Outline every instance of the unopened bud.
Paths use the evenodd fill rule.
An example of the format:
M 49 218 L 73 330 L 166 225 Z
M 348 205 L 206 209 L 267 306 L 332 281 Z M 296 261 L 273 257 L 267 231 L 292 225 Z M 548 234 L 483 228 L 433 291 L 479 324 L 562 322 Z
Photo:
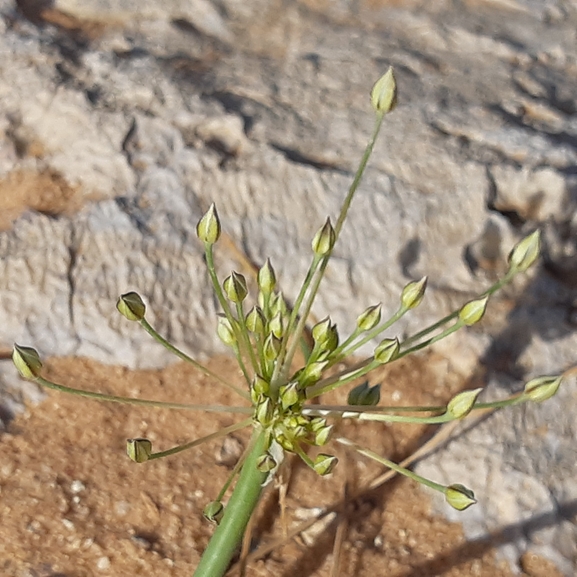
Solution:
M 460 484 L 454 484 L 447 487 L 445 491 L 445 498 L 449 505 L 461 512 L 477 502 L 474 495 L 473 491 Z
M 284 331 L 284 320 L 282 315 L 280 312 L 275 314 L 272 318 L 269 323 L 269 329 L 276 338 L 280 339 L 283 337 Z
M 485 295 L 485 297 L 471 301 L 465 304 L 459 312 L 458 318 L 465 326 L 470 326 L 480 321 L 485 313 L 489 297 Z
M 308 364 L 303 370 L 299 372 L 298 376 L 298 380 L 302 387 L 306 387 L 311 385 L 319 381 L 325 368 L 327 367 L 329 361 L 319 361 Z
M 119 312 L 126 318 L 131 321 L 139 321 L 144 318 L 146 310 L 145 304 L 139 294 L 135 292 L 130 292 L 123 295 L 121 295 L 117 302 L 116 307 Z
M 233 347 L 236 346 L 237 341 L 231 324 L 227 317 L 223 315 L 218 315 L 217 326 L 217 334 L 223 343 L 227 346 Z
M 280 387 L 279 390 L 279 396 L 283 410 L 298 403 L 302 398 L 302 394 L 299 387 L 299 382 L 293 381 L 289 383 Z
M 381 304 L 368 307 L 357 319 L 357 327 L 362 331 L 368 331 L 372 329 L 377 326 L 380 321 L 381 317 Z
M 447 414 L 456 419 L 460 419 L 468 415 L 473 408 L 482 388 L 478 388 L 473 390 L 464 391 L 458 394 L 450 400 L 447 406 Z
M 337 457 L 321 453 L 315 458 L 313 468 L 316 473 L 322 476 L 330 474 L 334 469 L 338 461 Z
M 216 243 L 221 233 L 221 227 L 219 218 L 214 203 L 212 203 L 208 210 L 200 220 L 196 229 L 198 238 L 205 244 L 212 244 Z
M 258 286 L 261 292 L 265 294 L 270 294 L 273 292 L 276 285 L 276 277 L 275 272 L 271 264 L 269 259 L 267 259 L 264 265 L 260 268 L 258 272 L 257 279 Z
M 394 75 L 393 68 L 389 67 L 388 71 L 376 82 L 371 92 L 371 102 L 373 107 L 376 112 L 384 114 L 391 112 L 396 107 L 397 101 L 397 89 Z
M 421 280 L 408 283 L 404 288 L 401 295 L 401 302 L 403 307 L 407 309 L 414 309 L 420 304 L 423 299 L 426 290 L 427 282 L 427 278 L 425 275 Z
M 262 335 L 264 333 L 265 321 L 264 315 L 260 307 L 254 306 L 249 312 L 246 317 L 246 325 L 248 330 L 253 333 Z
M 267 427 L 271 422 L 274 415 L 274 408 L 272 402 L 270 398 L 264 398 L 257 406 L 255 410 L 255 415 L 256 421 L 262 425 L 263 427 Z
M 323 446 L 329 441 L 333 431 L 334 425 L 326 425 L 315 432 L 314 441 L 315 446 Z
M 152 445 L 151 441 L 145 438 L 137 438 L 135 439 L 128 439 L 126 451 L 129 458 L 136 463 L 140 463 L 148 461 L 152 452 Z
M 278 356 L 280 352 L 282 341 L 276 337 L 273 333 L 270 333 L 265 340 L 263 347 L 263 351 L 266 359 L 271 360 L 275 360 Z
M 347 402 L 349 405 L 358 406 L 376 406 L 380 400 L 380 383 L 370 388 L 368 381 L 367 381 L 355 387 L 349 392 Z
M 521 240 L 512 250 L 509 256 L 509 261 L 510 269 L 513 269 L 518 272 L 523 272 L 529 268 L 539 256 L 540 248 L 540 231 L 538 230 Z
M 332 249 L 336 240 L 336 235 L 329 218 L 328 217 L 325 223 L 316 233 L 312 242 L 312 248 L 314 253 L 319 256 L 326 256 Z
M 246 297 L 248 292 L 246 280 L 244 276 L 238 273 L 233 271 L 231 275 L 224 280 L 223 285 L 224 290 L 231 302 L 236 303 L 241 303 Z
M 14 364 L 22 377 L 26 379 L 34 379 L 40 376 L 42 365 L 38 352 L 34 348 L 21 346 L 14 344 L 12 358 Z
M 203 510 L 203 516 L 209 521 L 214 523 L 219 524 L 224 514 L 224 507 L 220 501 L 213 501 L 208 503 Z
M 395 359 L 398 353 L 400 348 L 400 344 L 397 338 L 392 339 L 383 339 L 379 345 L 375 348 L 374 355 L 375 360 L 383 364 L 388 363 Z
M 269 452 L 266 452 L 258 458 L 256 466 L 258 470 L 262 472 L 267 473 L 273 470 L 277 467 L 277 462 Z
M 561 376 L 546 376 L 533 379 L 526 384 L 524 388 L 524 396 L 529 399 L 535 402 L 541 402 L 550 398 L 556 394 L 561 384 L 563 377 Z

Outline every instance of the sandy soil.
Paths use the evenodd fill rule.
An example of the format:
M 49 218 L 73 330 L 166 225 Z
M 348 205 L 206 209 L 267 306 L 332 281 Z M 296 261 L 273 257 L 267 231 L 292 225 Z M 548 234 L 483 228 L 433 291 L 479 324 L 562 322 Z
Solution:
M 129 461 L 124 452 L 127 437 L 149 437 L 158 451 L 210 433 L 239 420 L 238 416 L 131 407 L 92 401 L 59 393 L 50 393 L 45 401 L 15 419 L 0 439 L 0 574 L 7 577 L 182 576 L 191 575 L 214 527 L 201 516 L 204 505 L 215 497 L 245 445 L 249 429 L 168 458 L 139 465 Z M 342 575 L 405 577 L 506 577 L 513 574 L 495 560 L 493 543 L 467 544 L 459 527 L 432 514 L 426 493 L 411 481 L 397 478 L 372 491 L 361 491 L 383 469 L 349 452 L 333 447 L 340 461 L 332 478 L 320 478 L 296 460 L 289 460 L 281 475 L 282 483 L 267 490 L 253 528 L 247 575 L 283 577 Z M 206 402 L 234 405 L 240 402 L 231 393 L 180 362 L 163 370 L 131 372 L 123 368 L 103 366 L 84 359 L 52 359 L 46 363 L 46 376 L 67 385 L 117 394 L 183 402 Z M 443 402 L 464 384 L 453 378 L 441 378 L 431 355 L 399 361 L 376 380 L 383 383 L 383 403 L 393 399 L 404 404 Z M 428 433 L 418 426 L 393 427 L 382 424 L 342 423 L 339 432 L 376 451 L 399 460 L 416 449 Z M 554 577 L 559 574 L 545 560 L 528 555 L 521 561 L 527 577 Z M 339 511 L 291 540 L 281 543 L 285 534 L 333 504 Z M 218 357 L 208 364 L 230 381 L 240 382 L 238 372 L 230 360 Z M 230 572 L 239 575 L 238 563 Z

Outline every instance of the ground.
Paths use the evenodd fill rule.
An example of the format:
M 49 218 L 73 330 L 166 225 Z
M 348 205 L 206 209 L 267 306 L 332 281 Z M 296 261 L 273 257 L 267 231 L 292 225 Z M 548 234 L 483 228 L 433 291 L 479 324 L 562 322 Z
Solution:
M 125 456 L 126 438 L 148 437 L 158 451 L 210 433 L 239 420 L 239 416 L 123 406 L 51 392 L 45 400 L 14 419 L 0 439 L 0 574 L 7 577 L 67 577 L 155 575 L 182 577 L 191 575 L 214 527 L 202 517 L 202 508 L 217 495 L 248 439 L 249 429 L 161 460 L 136 465 Z M 322 479 L 297 461 L 289 459 L 278 484 L 267 489 L 254 525 L 246 576 L 305 576 L 474 577 L 507 577 L 513 573 L 495 558 L 494 543 L 467 544 L 460 528 L 432 512 L 428 495 L 412 481 L 396 478 L 371 491 L 362 491 L 383 469 L 331 444 L 340 460 L 334 475 Z M 183 402 L 239 405 L 232 393 L 180 362 L 161 370 L 133 371 L 76 358 L 57 358 L 46 361 L 46 377 L 70 386 L 123 395 Z M 395 362 L 385 374 L 375 376 L 383 385 L 383 403 L 442 403 L 464 384 L 454 377 L 439 378 L 440 363 L 430 354 Z M 432 433 L 415 426 L 389 426 L 384 424 L 352 423 L 339 425 L 339 432 L 380 453 L 399 460 L 414 451 Z M 521 561 L 526 577 L 554 577 L 559 574 L 547 561 L 528 554 Z M 283 543 L 283 536 L 333 505 L 337 511 L 306 531 Z M 241 382 L 233 361 L 216 357 L 208 365 L 230 381 Z M 239 564 L 231 569 L 231 576 L 240 574 Z

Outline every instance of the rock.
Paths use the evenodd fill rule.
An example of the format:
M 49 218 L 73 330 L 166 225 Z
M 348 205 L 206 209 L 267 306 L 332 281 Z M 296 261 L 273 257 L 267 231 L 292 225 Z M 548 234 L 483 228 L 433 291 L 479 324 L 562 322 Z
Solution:
M 353 329 L 358 313 L 382 300 L 384 314 L 394 314 L 403 285 L 428 274 L 427 299 L 390 334 L 411 334 L 474 297 L 498 275 L 515 240 L 539 227 L 545 227 L 546 267 L 538 267 L 493 299 L 484 324 L 437 346 L 464 375 L 480 364 L 487 370 L 488 396 L 497 396 L 542 372 L 555 372 L 575 361 L 574 307 L 577 134 L 575 11 L 552 2 L 408 3 L 394 7 L 387 3 L 280 4 L 258 1 L 89 2 L 20 0 L 17 7 L 0 0 L 0 271 L 1 347 L 32 343 L 44 355 L 84 355 L 133 367 L 163 365 L 171 358 L 142 331 L 115 313 L 114 304 L 119 294 L 135 289 L 145 297 L 154 326 L 178 346 L 200 357 L 223 349 L 214 335 L 215 302 L 204 269 L 202 249 L 195 237 L 195 223 L 213 200 L 217 203 L 226 235 L 217 248 L 217 266 L 221 279 L 233 268 L 248 273 L 270 256 L 286 295 L 294 300 L 310 261 L 310 239 L 329 213 L 335 219 L 374 123 L 368 96 L 372 84 L 392 63 L 400 86 L 400 106 L 391 114 L 352 207 L 313 313 L 320 319 L 329 312 L 343 334 Z M 494 478 L 481 505 L 463 517 L 469 535 L 481 536 L 510 523 L 516 529 L 526 527 L 531 513 L 544 522 L 526 535 L 514 531 L 507 553 L 516 564 L 525 550 L 545 552 L 566 575 L 576 571 L 570 523 L 559 502 L 572 506 L 576 401 L 569 383 L 557 400 L 523 413 L 505 413 L 420 467 L 434 475 Z M 19 382 L 7 363 L 0 363 L 2 384 Z

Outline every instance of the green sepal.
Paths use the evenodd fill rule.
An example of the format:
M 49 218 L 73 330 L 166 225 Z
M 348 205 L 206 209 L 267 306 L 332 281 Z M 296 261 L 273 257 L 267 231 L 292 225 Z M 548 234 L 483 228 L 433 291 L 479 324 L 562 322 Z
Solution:
M 137 438 L 133 439 L 128 439 L 127 442 L 126 451 L 129 458 L 136 463 L 142 463 L 148 461 L 152 452 L 152 444 L 150 440 L 145 438 Z
M 221 232 L 221 226 L 217 211 L 214 203 L 212 203 L 207 211 L 200 220 L 197 225 L 196 230 L 198 238 L 205 244 L 212 244 L 216 243 L 220 236 Z
M 445 491 L 445 498 L 448 504 L 458 511 L 462 511 L 466 509 L 477 502 L 474 495 L 473 491 L 460 484 L 454 484 L 447 487 Z
M 134 292 L 128 292 L 128 293 L 121 295 L 116 304 L 116 308 L 124 317 L 130 321 L 139 321 L 144 318 L 146 311 L 146 307 L 142 299 L 138 293 Z
M 34 348 L 21 346 L 14 344 L 12 356 L 13 363 L 23 378 L 32 380 L 40 376 L 42 365 L 38 352 Z

